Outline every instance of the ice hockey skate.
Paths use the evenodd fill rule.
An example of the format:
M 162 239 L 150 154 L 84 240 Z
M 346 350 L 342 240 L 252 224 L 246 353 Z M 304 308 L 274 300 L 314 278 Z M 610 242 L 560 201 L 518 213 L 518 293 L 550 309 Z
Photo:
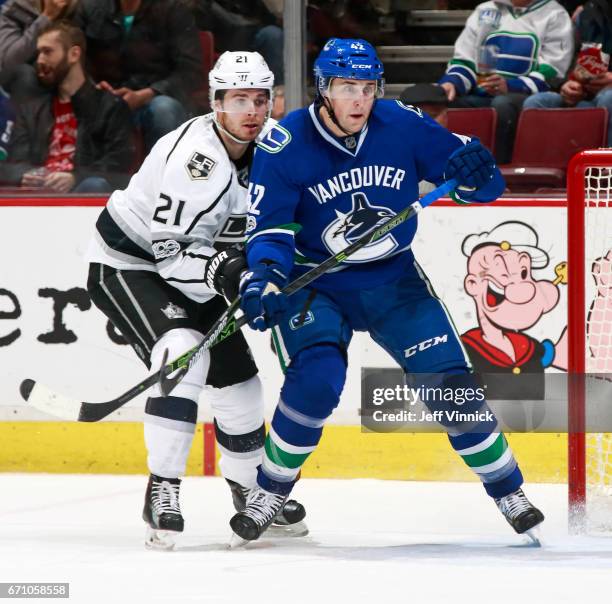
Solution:
M 184 520 L 181 513 L 179 501 L 180 479 L 167 479 L 151 474 L 148 483 L 143 511 L 143 519 L 147 524 L 145 543 L 146 548 L 161 550 L 169 550 L 173 549 L 178 534 L 184 530 Z
M 274 494 L 257 486 L 250 490 L 247 497 L 245 509 L 232 517 L 230 523 L 233 533 L 230 540 L 230 549 L 240 547 L 251 541 L 258 539 L 272 523 L 277 515 L 282 509 L 289 495 Z
M 530 503 L 520 488 L 518 490 L 504 497 L 495 500 L 498 507 L 508 522 L 518 534 L 527 534 L 531 540 L 533 544 L 539 546 L 540 542 L 538 527 L 544 520 L 544 516 L 542 512 Z
M 269 528 L 269 534 L 276 536 L 300 537 L 308 534 L 308 528 L 304 520 L 306 513 L 304 506 L 295 500 L 291 499 L 286 501 L 274 518 Z M 249 488 L 245 487 L 234 481 L 226 479 L 231 489 L 233 503 L 237 512 L 243 512 L 247 505 L 247 500 L 250 490 Z

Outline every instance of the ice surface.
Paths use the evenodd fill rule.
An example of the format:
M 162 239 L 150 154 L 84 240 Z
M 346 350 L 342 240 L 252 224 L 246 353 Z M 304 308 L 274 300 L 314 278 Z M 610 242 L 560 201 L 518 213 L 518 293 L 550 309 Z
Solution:
M 140 518 L 146 480 L 145 476 L 98 476 L 5 474 L 0 476 L 0 581 L 70 581 L 71 603 L 223 602 L 252 604 L 285 603 L 385 603 L 389 602 L 432 603 L 569 603 L 610 601 L 612 588 L 612 537 L 569 537 L 566 526 L 566 487 L 562 485 L 526 485 L 526 495 L 546 513 L 542 548 L 523 547 L 523 538 L 514 533 L 477 483 L 434 483 L 367 480 L 301 480 L 293 492 L 307 507 L 310 536 L 303 538 L 262 539 L 237 552 L 225 549 L 230 532 L 228 520 L 233 512 L 228 488 L 221 478 L 187 478 L 182 485 L 182 505 L 187 528 L 174 552 L 150 552 L 143 547 L 144 526 Z

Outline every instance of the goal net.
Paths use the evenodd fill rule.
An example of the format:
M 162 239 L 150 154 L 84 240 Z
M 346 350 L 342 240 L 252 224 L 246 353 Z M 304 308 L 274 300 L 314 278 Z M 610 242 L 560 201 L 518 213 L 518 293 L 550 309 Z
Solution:
M 568 283 L 569 389 L 569 413 L 568 446 L 570 526 L 575 532 L 612 531 L 612 435 L 605 419 L 612 413 L 597 414 L 598 419 L 590 415 L 593 411 L 588 393 L 591 380 L 612 380 L 612 149 L 581 152 L 573 159 L 568 170 L 568 249 L 569 271 Z

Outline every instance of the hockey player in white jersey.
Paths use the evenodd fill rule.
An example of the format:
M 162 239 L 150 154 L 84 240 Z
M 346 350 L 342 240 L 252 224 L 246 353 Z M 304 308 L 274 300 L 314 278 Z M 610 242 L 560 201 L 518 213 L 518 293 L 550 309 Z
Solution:
M 196 345 L 227 306 L 225 299 L 237 297 L 239 274 L 247 267 L 243 254 L 232 246 L 244 240 L 247 208 L 246 187 L 255 144 L 269 118 L 272 104 L 273 75 L 258 52 L 225 52 L 209 74 L 212 113 L 192 119 L 159 140 L 125 190 L 115 191 L 97 222 L 95 236 L 89 251 L 88 289 L 93 302 L 103 311 L 150 369 L 160 369 L 166 352 L 171 360 Z M 198 399 L 206 384 L 215 388 L 210 400 L 214 412 L 221 471 L 231 487 L 234 506 L 243 510 L 248 490 L 255 485 L 257 468 L 261 462 L 265 437 L 262 391 L 257 369 L 242 333 L 237 332 L 206 353 L 168 397 L 154 387 L 146 404 L 144 429 L 150 474 L 143 513 L 147 528 L 146 545 L 162 548 L 172 547 L 176 536 L 185 527 L 179 504 L 180 477 L 184 474 L 197 419 Z M 274 521 L 303 533 L 304 507 L 290 500 Z

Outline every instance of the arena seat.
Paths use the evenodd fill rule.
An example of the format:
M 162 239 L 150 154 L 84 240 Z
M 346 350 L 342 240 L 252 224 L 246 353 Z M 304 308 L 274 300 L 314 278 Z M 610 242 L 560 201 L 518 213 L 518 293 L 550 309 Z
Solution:
M 565 188 L 567 166 L 570 159 L 579 151 L 605 146 L 607 138 L 608 111 L 604 108 L 564 108 L 560 109 L 527 109 L 522 112 L 519 120 L 512 159 L 511 163 L 500 167 L 510 191 L 531 191 L 541 188 Z
M 215 52 L 214 43 L 214 34 L 210 31 L 199 31 L 198 34 L 200 43 L 203 72 L 203 86 L 192 94 L 192 99 L 197 110 L 202 113 L 210 111 L 208 95 L 209 90 L 208 83 L 208 73 L 212 68 L 217 57 Z
M 215 59 L 214 38 L 214 34 L 210 31 L 199 31 L 198 33 L 202 54 L 202 60 L 204 73 L 207 77 L 209 71 L 212 69 Z
M 459 134 L 478 137 L 483 145 L 493 153 L 495 152 L 495 135 L 497 123 L 497 112 L 492 108 L 461 108 L 461 109 L 448 109 L 448 129 L 453 132 Z

